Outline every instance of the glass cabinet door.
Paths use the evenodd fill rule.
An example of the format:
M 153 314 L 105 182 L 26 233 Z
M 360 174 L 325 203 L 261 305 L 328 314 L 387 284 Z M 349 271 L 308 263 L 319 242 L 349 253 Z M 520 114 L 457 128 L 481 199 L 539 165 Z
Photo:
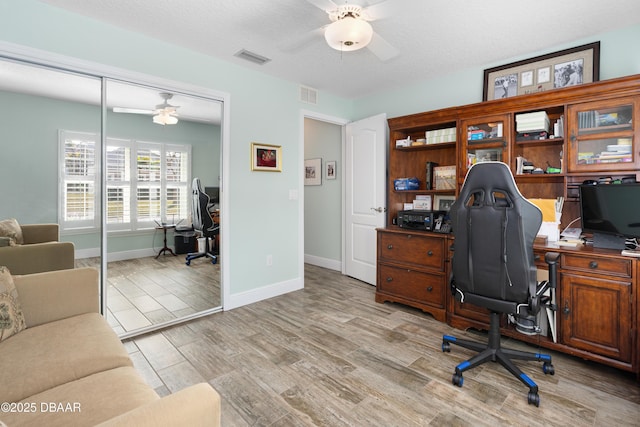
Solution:
M 637 123 L 638 115 L 637 101 L 628 98 L 608 102 L 586 103 L 569 107 L 569 133 L 570 137 L 568 149 L 567 167 L 569 172 L 589 172 L 637 169 L 639 162 L 635 148 L 634 131 L 634 122 Z

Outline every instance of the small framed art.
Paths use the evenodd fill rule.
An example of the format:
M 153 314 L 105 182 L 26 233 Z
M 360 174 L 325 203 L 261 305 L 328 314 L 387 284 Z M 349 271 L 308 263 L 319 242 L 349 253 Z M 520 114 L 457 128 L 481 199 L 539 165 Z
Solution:
M 251 171 L 263 171 L 282 172 L 282 147 L 278 145 L 274 145 L 255 143 L 251 143 Z
M 320 157 L 315 159 L 311 159 L 305 160 L 304 165 L 304 185 L 312 186 L 317 185 L 321 185 L 322 173 L 321 165 L 321 161 Z
M 451 206 L 455 201 L 455 196 L 449 195 L 435 195 L 434 200 L 434 210 L 450 211 Z
M 336 178 L 336 161 L 327 161 L 325 164 L 325 178 L 328 180 L 335 180 Z

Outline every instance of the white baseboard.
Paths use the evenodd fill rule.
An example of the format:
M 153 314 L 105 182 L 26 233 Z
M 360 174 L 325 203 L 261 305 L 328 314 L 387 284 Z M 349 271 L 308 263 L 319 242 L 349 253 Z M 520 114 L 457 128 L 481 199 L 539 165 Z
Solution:
M 232 294 L 225 298 L 224 303 L 224 310 L 226 311 L 281 295 L 298 290 L 303 289 L 304 285 L 302 277 L 270 285 L 249 291 L 236 294 Z
M 334 260 L 306 254 L 304 256 L 304 261 L 305 263 L 325 268 L 341 272 L 342 270 L 342 265 L 341 261 Z
M 147 249 L 142 249 L 109 253 L 108 252 L 107 258 L 108 262 L 117 261 L 155 256 L 157 253 L 151 248 L 145 248 Z M 100 248 L 88 248 L 90 249 L 75 250 L 75 258 L 80 259 L 96 257 L 100 256 Z

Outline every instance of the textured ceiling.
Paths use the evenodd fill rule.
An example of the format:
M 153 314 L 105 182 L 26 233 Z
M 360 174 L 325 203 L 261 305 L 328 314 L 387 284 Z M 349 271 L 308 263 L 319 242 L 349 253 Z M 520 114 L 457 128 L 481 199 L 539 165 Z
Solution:
M 415 81 L 438 77 L 465 68 L 495 63 L 518 56 L 546 50 L 600 33 L 640 22 L 640 0 L 538 0 L 534 1 L 476 0 L 353 0 L 348 3 L 376 7 L 376 14 L 384 16 L 372 22 L 375 32 L 399 51 L 399 55 L 383 63 L 368 49 L 342 53 L 328 47 L 318 29 L 330 22 L 326 13 L 317 6 L 330 5 L 330 0 L 43 0 L 44 3 L 69 10 L 131 31 L 140 33 L 292 81 L 349 98 L 360 97 L 381 90 L 393 89 Z M 266 65 L 257 65 L 232 56 L 243 48 L 271 59 Z

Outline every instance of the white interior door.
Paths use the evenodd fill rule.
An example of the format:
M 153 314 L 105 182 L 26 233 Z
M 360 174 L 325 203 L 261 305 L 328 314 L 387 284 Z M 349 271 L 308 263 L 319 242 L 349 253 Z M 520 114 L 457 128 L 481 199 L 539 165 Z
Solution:
M 382 114 L 347 124 L 346 129 L 345 160 L 345 229 L 344 274 L 374 285 L 376 284 L 376 228 L 385 226 L 386 210 L 386 198 L 387 128 L 386 114 Z

